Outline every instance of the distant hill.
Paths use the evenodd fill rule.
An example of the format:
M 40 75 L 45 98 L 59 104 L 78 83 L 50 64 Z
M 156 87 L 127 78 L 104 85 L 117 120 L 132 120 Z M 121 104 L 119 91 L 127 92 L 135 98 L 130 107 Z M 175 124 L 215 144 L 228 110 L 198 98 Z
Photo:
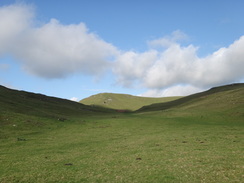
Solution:
M 242 83 L 236 83 L 238 84 L 233 84 L 222 86 L 211 88 L 210 90 L 180 98 L 176 100 L 162 103 L 153 104 L 146 106 L 144 106 L 138 110 L 136 111 L 138 112 L 161 111 L 173 108 L 179 108 L 188 110 L 195 110 L 202 111 L 200 110 L 207 111 L 205 110 L 212 111 L 232 111 L 232 112 L 242 116 L 244 121 L 244 84 Z
M 129 95 L 125 94 L 105 93 L 99 93 L 101 94 L 93 95 L 80 101 L 80 103 L 87 105 L 98 106 L 100 106 L 113 109 L 124 110 L 132 110 L 130 111 L 136 110 L 142 107 L 142 106 L 149 105 L 155 103 L 159 103 L 171 101 L 177 99 L 181 98 L 179 97 L 166 97 L 158 98 L 142 97 Z

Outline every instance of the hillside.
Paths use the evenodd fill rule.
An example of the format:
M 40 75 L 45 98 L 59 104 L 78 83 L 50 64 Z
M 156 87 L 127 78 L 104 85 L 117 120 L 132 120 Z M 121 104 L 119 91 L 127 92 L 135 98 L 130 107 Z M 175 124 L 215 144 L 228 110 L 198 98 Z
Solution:
M 170 183 L 179 182 L 186 183 L 190 182 L 223 183 L 243 182 L 244 126 L 244 84 L 235 84 L 213 88 L 207 91 L 179 99 L 174 101 L 146 106 L 136 112 L 126 113 L 119 113 L 109 109 L 88 106 L 67 100 L 27 92 L 8 89 L 0 86 L 0 182 L 128 182 L 165 182 Z
M 136 110 L 142 107 L 142 106 L 149 105 L 155 103 L 159 103 L 171 101 L 177 99 L 181 97 L 166 97 L 158 98 L 142 97 L 129 95 L 125 94 L 105 93 L 99 93 L 101 94 L 94 95 L 84 99 L 79 102 L 82 103 L 86 105 L 91 105 L 100 106 L 113 109 L 128 110 L 132 110 L 130 111 Z
M 89 112 L 108 112 L 110 111 L 106 109 L 87 106 L 83 104 L 64 99 L 53 97 L 48 96 L 41 94 L 39 94 L 23 91 L 14 90 L 6 88 L 7 87 L 0 86 L 0 106 L 1 111 L 10 111 L 18 113 L 26 114 L 43 116 L 48 115 L 55 115 L 53 114 L 62 115 L 79 115 L 86 114 Z
M 154 104 L 146 106 L 144 106 L 138 110 L 137 111 L 137 112 L 160 111 L 169 109 L 174 108 L 188 109 L 188 110 L 192 109 L 197 110 L 211 110 L 211 109 L 216 111 L 231 110 L 236 110 L 236 113 L 243 115 L 244 115 L 244 84 L 242 83 L 237 83 L 239 84 L 234 84 L 217 87 L 212 88 L 209 90 L 184 97 L 181 98 L 173 101 L 162 103 Z
M 45 123 L 49 120 L 56 121 L 64 121 L 68 119 L 90 115 L 107 113 L 108 112 L 112 112 L 111 110 L 95 107 L 87 106 L 80 103 L 54 97 L 45 96 L 45 95 L 28 92 L 9 89 L 0 85 L 0 126 L 5 125 L 18 123 L 21 124 L 25 124 L 32 125 L 38 121 L 43 121 L 39 123 Z

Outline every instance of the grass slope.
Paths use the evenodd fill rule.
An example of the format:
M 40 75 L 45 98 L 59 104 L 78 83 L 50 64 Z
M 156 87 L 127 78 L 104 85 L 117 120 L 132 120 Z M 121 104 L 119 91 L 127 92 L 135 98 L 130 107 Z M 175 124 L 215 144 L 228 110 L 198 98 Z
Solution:
M 0 85 L 0 107 L 1 111 L 10 111 L 15 113 L 19 113 L 28 115 L 43 116 L 52 117 L 52 115 L 63 116 L 68 116 L 81 115 L 86 114 L 90 112 L 108 112 L 112 110 L 95 107 L 87 106 L 80 103 L 74 102 L 69 100 L 46 96 L 45 95 L 28 92 L 9 89 Z
M 106 113 L 106 115 L 92 111 L 82 112 L 82 115 L 73 114 L 73 110 L 64 114 L 70 118 L 63 122 L 51 117 L 54 110 L 54 116 L 66 111 L 60 108 L 60 112 L 53 109 L 48 113 L 48 117 L 43 116 L 47 112 L 42 112 L 40 116 L 30 113 L 13 112 L 8 100 L 4 101 L 1 97 L 1 106 L 6 105 L 4 113 L 12 113 L 13 117 L 7 121 L 1 115 L 0 122 L 1 127 L 0 138 L 0 183 L 35 182 L 128 182 L 142 183 L 147 182 L 186 183 L 190 182 L 221 183 L 243 182 L 244 162 L 244 101 L 243 88 L 236 85 L 214 88 L 209 95 L 202 95 L 179 105 L 163 110 L 154 110 L 138 113 Z M 22 115 L 22 123 L 32 120 L 33 122 L 29 129 L 18 128 L 9 122 L 13 120 L 18 121 L 18 116 Z M 46 111 L 45 107 L 36 101 L 40 111 Z M 45 123 L 45 127 L 39 125 L 40 121 Z M 9 89 L 5 95 L 9 95 Z M 212 91 L 217 89 L 219 92 Z
M 99 93 L 101 94 L 94 95 L 84 99 L 79 102 L 87 105 L 91 105 L 100 106 L 108 108 L 124 110 L 132 110 L 130 111 L 136 110 L 142 107 L 142 106 L 149 105 L 155 103 L 167 102 L 170 101 L 180 98 L 181 97 L 165 97 L 159 98 L 141 97 L 124 94 L 104 93 Z
M 41 94 L 37 94 L 23 91 L 19 91 L 6 88 L 7 87 L 0 86 L 0 128 L 0 137 L 8 135 L 17 131 L 23 131 L 27 130 L 31 131 L 34 129 L 41 129 L 47 126 L 47 128 L 53 124 L 56 126 L 59 122 L 69 121 L 75 118 L 80 118 L 83 116 L 95 115 L 107 113 L 113 111 L 111 110 L 96 107 L 86 106 L 82 104 L 68 100 L 52 97 L 46 96 Z M 8 134 L 5 132 L 9 132 Z
M 189 108 L 190 106 L 195 107 L 211 108 L 215 106 L 215 107 L 219 104 L 217 110 L 222 110 L 220 109 L 225 107 L 236 106 L 236 104 L 243 104 L 243 100 L 244 90 L 244 84 L 242 83 L 236 83 L 238 84 L 224 85 L 226 86 L 215 87 L 207 91 L 202 92 L 198 93 L 172 101 L 144 106 L 138 110 L 136 111 L 138 112 L 159 111 L 181 106 L 185 106 Z M 239 97 L 235 98 L 235 96 L 236 95 Z

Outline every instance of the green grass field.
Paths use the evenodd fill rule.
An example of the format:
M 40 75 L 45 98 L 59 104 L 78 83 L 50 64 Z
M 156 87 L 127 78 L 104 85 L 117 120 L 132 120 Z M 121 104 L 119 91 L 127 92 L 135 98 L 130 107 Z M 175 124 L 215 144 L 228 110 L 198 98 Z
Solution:
M 242 182 L 244 178 L 244 90 L 243 85 L 220 88 L 188 99 L 184 102 L 178 102 L 175 106 L 171 105 L 166 109 L 159 106 L 131 113 L 120 113 L 105 109 L 91 107 L 54 98 L 46 98 L 44 103 L 37 105 L 39 99 L 28 98 L 20 99 L 17 91 L 13 103 L 9 103 L 8 97 L 12 91 L 0 90 L 1 94 L 5 92 L 4 102 L 1 103 L 0 130 L 0 183 L 24 182 L 135 182 L 177 182 L 204 182 L 209 183 L 216 182 L 223 183 Z M 18 110 L 13 106 L 26 100 L 31 101 L 32 111 L 23 112 L 26 106 Z M 62 105 L 54 107 L 53 103 Z

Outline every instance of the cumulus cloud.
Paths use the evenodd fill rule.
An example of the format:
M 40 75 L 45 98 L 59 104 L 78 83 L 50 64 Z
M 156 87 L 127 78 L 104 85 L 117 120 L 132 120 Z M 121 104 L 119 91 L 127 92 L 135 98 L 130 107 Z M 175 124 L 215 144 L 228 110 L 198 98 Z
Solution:
M 33 7 L 19 4 L 17 5 L 13 5 L 0 7 L 0 55 L 10 51 L 11 47 L 15 42 L 15 39 L 24 31 L 31 25 L 31 21 L 33 16 Z
M 16 58 L 21 61 L 25 70 L 35 75 L 46 78 L 59 78 L 64 77 L 70 74 L 78 72 L 87 74 L 98 75 L 102 73 L 109 65 L 109 59 L 117 54 L 117 49 L 112 45 L 99 38 L 96 34 L 89 32 L 85 24 L 84 23 L 68 25 L 64 25 L 55 19 L 51 19 L 50 22 L 38 27 L 31 26 L 30 22 L 34 21 L 32 7 L 25 5 L 25 6 L 16 4 L 16 5 L 7 6 L 0 9 L 0 17 L 10 17 L 6 19 L 0 20 L 1 23 L 0 40 L 3 40 L 1 47 L 5 47 L 1 51 L 9 52 L 15 55 Z M 5 43 L 9 45 L 6 47 Z
M 152 96 L 160 96 L 175 95 L 190 94 L 196 91 L 218 85 L 234 82 L 238 82 L 244 78 L 244 51 L 243 53 L 244 45 L 244 36 L 241 37 L 232 44 L 225 48 L 221 48 L 215 52 L 207 56 L 202 58 L 197 55 L 197 51 L 199 48 L 193 45 L 182 46 L 178 41 L 184 34 L 178 38 L 173 33 L 170 37 L 166 37 L 152 41 L 152 45 L 156 45 L 166 47 L 163 50 L 152 48 L 148 51 L 141 53 L 133 53 L 129 58 L 125 55 L 131 55 L 131 52 L 125 52 L 122 56 L 117 59 L 116 64 L 118 68 L 114 69 L 115 74 L 118 75 L 118 82 L 123 85 L 137 83 L 139 83 L 150 90 L 142 95 Z M 177 35 L 181 35 L 178 31 Z
M 41 27 L 29 30 L 29 32 L 21 38 L 21 42 L 24 46 L 16 48 L 16 55 L 21 59 L 25 66 L 25 69 L 32 73 L 44 77 L 51 78 L 55 78 L 63 77 L 71 73 L 78 72 L 93 74 L 98 74 L 105 70 L 109 63 L 107 60 L 111 56 L 116 53 L 116 49 L 111 44 L 107 43 L 94 34 L 88 32 L 85 24 L 81 23 L 77 25 L 63 25 L 53 18 L 50 22 Z
M 154 60 L 157 58 L 157 54 L 158 54 L 155 50 L 151 50 L 140 54 L 137 53 L 132 51 L 122 53 L 117 57 L 117 61 L 115 62 L 113 71 L 118 77 L 118 81 L 116 81 L 126 87 L 131 87 L 134 82 L 139 79 L 143 77 L 149 68 L 154 64 Z
M 8 64 L 0 63 L 0 71 L 4 71 L 8 70 L 10 66 Z
M 89 31 L 84 23 L 67 25 L 62 24 L 57 19 L 52 19 L 48 22 L 38 26 L 36 24 L 34 8 L 31 6 L 23 4 L 16 4 L 8 6 L 0 7 L 0 57 L 4 54 L 11 54 L 21 63 L 25 71 L 43 78 L 62 78 L 75 73 L 90 74 L 97 77 L 107 69 L 112 69 L 117 83 L 126 87 L 143 87 L 149 90 L 142 95 L 154 96 L 179 95 L 189 94 L 196 91 L 218 85 L 241 81 L 244 77 L 244 35 L 230 45 L 226 47 L 221 48 L 215 52 L 205 57 L 199 57 L 197 54 L 198 47 L 191 44 L 183 46 L 180 42 L 188 39 L 187 35 L 179 30 L 175 31 L 170 35 L 148 42 L 149 49 L 144 52 L 128 51 L 124 51 L 120 50 L 111 44 L 103 40 L 97 35 Z M 6 65 L 0 65 L 1 70 L 6 69 Z
M 141 95 L 141 96 L 150 97 L 161 97 L 178 96 L 185 96 L 196 93 L 201 91 L 201 89 L 190 85 L 178 85 L 174 86 L 167 88 L 163 90 L 159 89 L 150 89 Z
M 150 88 L 162 88 L 171 86 L 177 84 L 188 83 L 193 77 L 195 65 L 196 57 L 195 53 L 197 48 L 191 45 L 187 47 L 182 48 L 180 45 L 176 44 L 171 46 L 166 50 L 166 51 L 158 53 L 158 58 L 155 60 L 153 66 L 147 69 L 149 70 L 145 74 L 143 79 L 144 85 Z
M 77 102 L 80 100 L 76 97 L 73 97 L 69 100 Z
M 179 30 L 176 30 L 175 32 L 174 30 L 170 36 L 166 36 L 162 38 L 156 39 L 148 42 L 148 45 L 152 47 L 168 47 L 175 44 L 176 42 L 186 40 L 188 39 L 188 36 L 183 32 Z
M 197 48 L 191 45 L 187 47 L 181 47 L 179 44 L 171 46 L 165 51 L 161 55 L 152 67 L 148 71 L 144 80 L 145 85 L 150 88 L 161 88 L 168 87 L 172 85 L 181 84 L 190 84 L 194 86 L 204 88 L 227 83 L 232 82 L 238 81 L 244 77 L 244 52 L 242 51 L 244 48 L 244 36 L 226 48 L 222 48 L 210 55 L 204 58 L 199 58 L 196 53 Z

